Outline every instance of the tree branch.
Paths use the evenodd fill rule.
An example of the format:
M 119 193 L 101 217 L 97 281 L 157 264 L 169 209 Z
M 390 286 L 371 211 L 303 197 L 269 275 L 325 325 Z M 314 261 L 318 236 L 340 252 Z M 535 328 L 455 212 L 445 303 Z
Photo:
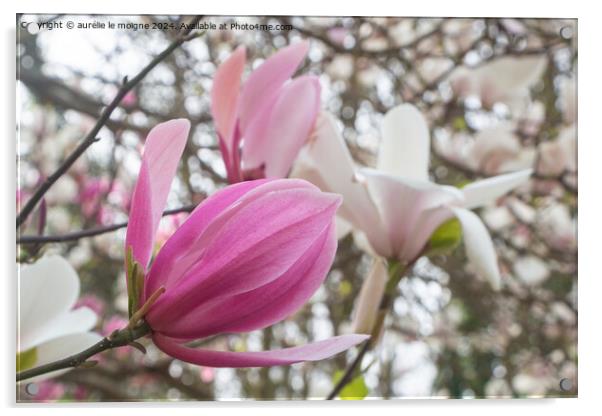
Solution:
M 27 202 L 18 215 L 16 221 L 17 230 L 25 221 L 45 194 L 51 187 L 75 162 L 92 144 L 98 140 L 97 135 L 101 129 L 109 119 L 112 113 L 119 104 L 125 95 L 135 86 L 155 67 L 175 50 L 184 43 L 198 36 L 197 34 L 190 35 L 191 29 L 187 29 L 162 52 L 158 55 L 132 79 L 128 81 L 126 76 L 123 84 L 114 99 L 104 110 L 94 126 L 84 139 L 59 167 L 56 171 L 47 178 Z M 191 27 L 199 21 L 201 17 L 197 15 L 191 23 Z
M 16 380 L 17 382 L 55 371 L 70 368 L 77 367 L 85 363 L 87 359 L 99 353 L 110 349 L 127 345 L 133 341 L 150 333 L 150 327 L 145 323 L 135 328 L 119 330 L 110 336 L 104 338 L 100 341 L 82 352 L 75 354 L 63 359 L 30 369 L 22 371 L 16 374 Z

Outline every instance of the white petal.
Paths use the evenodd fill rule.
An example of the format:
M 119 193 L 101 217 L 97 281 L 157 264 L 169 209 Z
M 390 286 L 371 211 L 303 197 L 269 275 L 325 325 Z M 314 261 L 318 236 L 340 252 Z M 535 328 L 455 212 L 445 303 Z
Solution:
M 503 95 L 510 96 L 518 91 L 527 89 L 540 79 L 547 65 L 547 58 L 543 55 L 532 56 L 516 58 L 517 57 L 503 57 L 498 59 L 475 70 L 475 74 L 481 82 L 481 88 L 492 84 L 499 93 Z
M 351 224 L 337 215 L 336 217 L 335 215 L 335 223 L 337 241 L 345 237 L 351 232 L 353 228 Z
M 449 204 L 457 205 L 462 202 L 463 195 L 457 188 L 437 185 L 431 182 L 406 179 L 391 176 L 372 169 L 362 169 L 361 174 L 365 179 L 371 196 L 380 213 L 393 253 L 377 253 L 386 258 L 393 256 L 400 260 L 409 261 L 414 259 L 408 257 L 406 248 L 411 242 L 416 243 L 415 239 L 421 239 L 418 245 L 421 249 L 428 239 L 430 234 L 424 234 L 414 228 L 419 221 L 423 213 L 432 208 Z
M 387 268 L 385 262 L 380 259 L 375 259 L 369 274 L 365 280 L 360 291 L 354 312 L 352 328 L 353 333 L 371 334 L 377 315 L 379 307 L 385 288 L 388 278 Z
M 532 173 L 532 169 L 527 169 L 521 171 L 500 175 L 471 183 L 462 188 L 465 198 L 465 208 L 470 209 L 488 204 L 493 202 L 498 198 L 513 189 L 526 182 Z
M 501 287 L 501 280 L 497 262 L 497 258 L 491 238 L 485 226 L 476 214 L 468 210 L 460 208 L 451 208 L 454 213 L 460 222 L 462 226 L 464 237 L 464 244 L 467 257 L 479 275 L 489 280 L 493 288 L 497 290 Z
M 359 230 L 355 230 L 353 233 L 353 238 L 355 245 L 365 252 L 375 257 L 381 257 L 374 249 L 370 243 L 367 236 L 363 231 Z
M 371 241 L 380 246 L 386 244 L 386 240 L 381 231 L 382 227 L 378 213 L 372 202 L 365 186 L 356 180 L 354 163 L 345 143 L 339 132 L 334 117 L 328 113 L 320 113 L 313 134 L 301 153 L 291 176 L 303 178 L 312 182 L 325 191 L 338 193 L 343 196 L 343 203 L 338 212 L 341 217 L 351 223 L 354 228 L 362 230 L 371 235 Z
M 430 152 L 430 136 L 426 121 L 423 116 L 412 104 L 402 104 L 390 110 L 383 119 L 381 131 L 382 137 L 377 166 L 378 170 L 393 176 L 424 180 L 428 180 L 428 168 Z
M 71 355 L 76 354 L 90 347 L 101 340 L 102 338 L 99 334 L 91 332 L 86 332 L 67 335 L 49 341 L 42 344 L 37 347 L 37 360 L 34 367 L 36 367 L 65 358 Z M 70 369 L 56 371 L 28 379 L 27 383 L 38 381 L 58 376 L 70 370 Z
M 46 326 L 50 322 L 71 309 L 75 303 L 79 294 L 80 286 L 78 275 L 71 265 L 63 258 L 59 256 L 47 256 L 30 265 L 21 265 L 19 280 L 19 303 L 18 314 L 19 332 L 22 339 L 31 333 Z
M 46 322 L 44 326 L 40 326 L 29 332 L 20 334 L 18 349 L 20 351 L 24 351 L 48 341 L 65 335 L 84 332 L 93 328 L 97 321 L 97 316 L 89 307 L 81 307 L 75 310 L 69 311 L 58 316 L 52 320 Z
M 436 229 L 446 221 L 453 217 L 453 213 L 448 208 L 443 206 L 436 205 L 431 208 L 426 209 L 422 211 L 412 227 L 410 233 L 411 238 L 409 238 L 404 247 L 400 257 L 406 259 L 414 259 L 421 254 L 425 246 Z

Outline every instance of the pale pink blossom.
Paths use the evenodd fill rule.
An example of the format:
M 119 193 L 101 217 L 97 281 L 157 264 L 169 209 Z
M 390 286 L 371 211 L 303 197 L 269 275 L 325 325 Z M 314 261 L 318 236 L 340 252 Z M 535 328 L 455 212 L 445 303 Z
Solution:
M 507 56 L 495 59 L 491 62 L 485 63 L 475 68 L 460 67 L 454 71 L 450 77 L 453 90 L 458 96 L 463 98 L 472 95 L 478 96 L 485 108 L 491 108 L 495 103 L 499 102 L 507 104 L 511 110 L 522 110 L 528 104 L 530 88 L 541 78 L 547 65 L 547 58 L 542 55 L 519 57 Z
M 309 42 L 301 42 L 289 46 L 277 52 L 251 73 L 244 83 L 240 80 L 246 63 L 246 52 L 244 47 L 240 47 L 224 62 L 220 65 L 215 75 L 211 96 L 211 110 L 218 135 L 220 148 L 230 183 L 249 179 L 286 177 L 299 151 L 309 136 L 319 110 L 320 100 L 320 86 L 318 78 L 314 76 L 302 76 L 290 79 L 308 52 Z

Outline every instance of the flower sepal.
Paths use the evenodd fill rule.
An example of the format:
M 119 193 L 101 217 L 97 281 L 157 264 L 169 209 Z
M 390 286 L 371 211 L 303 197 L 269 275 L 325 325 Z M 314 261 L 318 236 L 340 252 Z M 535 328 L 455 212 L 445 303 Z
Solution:
M 432 233 L 426 246 L 424 252 L 426 256 L 432 256 L 448 254 L 457 248 L 462 240 L 463 236 L 462 227 L 458 219 L 455 217 L 446 221 L 442 224 Z
M 139 305 L 141 297 L 144 291 L 144 274 L 143 267 L 133 259 L 133 249 L 130 245 L 126 252 L 126 268 L 128 303 L 128 315 L 130 319 L 139 308 L 141 306 Z

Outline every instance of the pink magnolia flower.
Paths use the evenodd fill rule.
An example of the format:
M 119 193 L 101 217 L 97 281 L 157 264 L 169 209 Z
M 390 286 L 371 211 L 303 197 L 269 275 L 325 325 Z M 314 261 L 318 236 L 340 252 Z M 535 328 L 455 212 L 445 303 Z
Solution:
M 210 367 L 248 367 L 290 364 L 302 361 L 323 359 L 345 350 L 367 338 L 358 334 L 345 335 L 298 347 L 258 352 L 234 352 L 192 348 L 183 345 L 188 341 L 217 334 L 243 332 L 264 328 L 282 320 L 296 311 L 312 296 L 324 279 L 332 263 L 337 245 L 334 233 L 334 214 L 341 201 L 340 196 L 321 192 L 318 188 L 303 180 L 286 179 L 249 181 L 230 186 L 216 193 L 199 205 L 160 250 L 149 268 L 154 238 L 176 168 L 185 145 L 190 125 L 187 120 L 179 119 L 160 124 L 151 131 L 146 141 L 139 177 L 133 194 L 132 205 L 126 239 L 126 249 L 145 272 L 145 281 L 141 303 L 162 287 L 166 290 L 150 308 L 144 318 L 152 330 L 153 341 L 164 353 L 184 361 Z
M 287 47 L 272 56 L 250 74 L 246 82 L 241 85 L 241 77 L 246 61 L 245 47 L 240 47 L 217 69 L 211 94 L 211 110 L 219 139 L 220 148 L 226 168 L 229 182 L 233 183 L 249 179 L 286 177 L 297 154 L 307 139 L 315 122 L 319 110 L 320 98 L 320 86 L 317 76 L 302 76 L 289 80 L 307 53 L 309 46 L 308 42 L 300 42 Z

